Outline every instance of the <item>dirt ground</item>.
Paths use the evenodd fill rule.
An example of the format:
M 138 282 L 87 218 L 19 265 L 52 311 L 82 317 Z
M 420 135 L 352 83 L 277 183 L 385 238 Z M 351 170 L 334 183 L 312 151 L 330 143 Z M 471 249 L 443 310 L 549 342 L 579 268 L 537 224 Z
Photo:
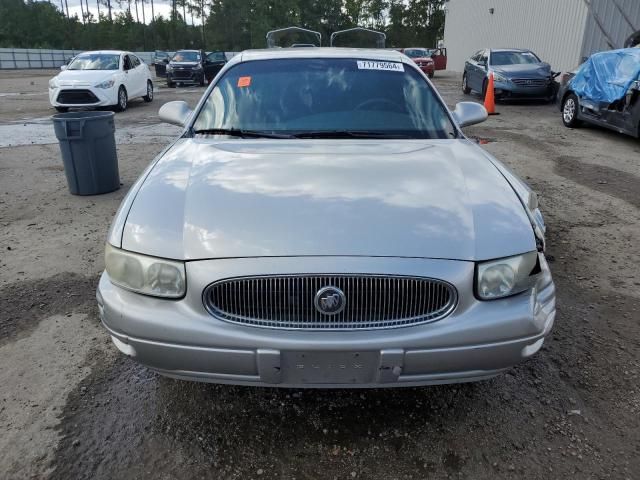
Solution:
M 479 383 L 422 388 L 329 391 L 268 389 L 191 383 L 162 378 L 118 354 L 98 320 L 94 289 L 103 266 L 102 249 L 109 223 L 125 193 L 151 159 L 175 136 L 177 129 L 159 124 L 156 111 L 163 102 L 176 98 L 196 103 L 202 89 L 158 89 L 153 104 L 134 101 L 126 112 L 115 115 L 122 189 L 96 197 L 78 197 L 68 194 L 58 147 L 48 118 L 52 113 L 46 92 L 51 72 L 0 72 L 0 362 L 0 477 L 4 479 L 149 478 L 158 479 L 235 478 L 335 479 L 511 478 L 640 479 L 640 141 L 596 128 L 566 129 L 555 106 L 546 104 L 498 104 L 500 114 L 466 132 L 483 141 L 483 147 L 510 166 L 538 192 L 548 227 L 548 254 L 558 291 L 558 313 L 555 329 L 538 356 L 495 379 Z M 465 98 L 459 90 L 459 75 L 437 72 L 434 82 L 450 106 Z

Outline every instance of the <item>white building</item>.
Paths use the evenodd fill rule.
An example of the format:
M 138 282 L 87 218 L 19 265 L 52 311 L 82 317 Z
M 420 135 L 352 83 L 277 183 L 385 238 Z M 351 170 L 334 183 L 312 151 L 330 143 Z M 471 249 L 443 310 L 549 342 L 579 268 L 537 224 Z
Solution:
M 532 50 L 556 71 L 573 69 L 585 58 L 595 52 L 623 47 L 625 40 L 634 32 L 640 29 L 640 0 L 449 0 L 446 5 L 446 15 L 444 45 L 447 49 L 448 69 L 462 72 L 466 60 L 481 48 L 526 48 Z

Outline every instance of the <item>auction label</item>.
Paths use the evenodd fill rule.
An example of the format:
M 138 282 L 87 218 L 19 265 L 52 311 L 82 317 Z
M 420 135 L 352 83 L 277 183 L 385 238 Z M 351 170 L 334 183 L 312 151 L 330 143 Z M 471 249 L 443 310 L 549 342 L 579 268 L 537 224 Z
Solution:
M 357 61 L 358 69 L 371 70 L 380 70 L 391 71 L 404 72 L 403 64 L 396 62 L 374 61 Z

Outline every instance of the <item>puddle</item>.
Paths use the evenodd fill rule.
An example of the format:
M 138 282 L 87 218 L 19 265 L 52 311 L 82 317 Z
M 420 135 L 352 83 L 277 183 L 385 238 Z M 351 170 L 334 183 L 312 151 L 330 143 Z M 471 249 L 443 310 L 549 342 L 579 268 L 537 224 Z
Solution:
M 27 93 L 19 92 L 14 92 L 6 93 L 0 92 L 0 98 L 2 97 L 17 96 L 44 96 L 49 94 L 46 92 Z
M 18 122 L 0 125 L 0 148 L 21 146 L 53 144 L 58 143 L 50 117 L 41 117 Z M 155 123 L 153 124 L 116 127 L 115 135 L 117 144 L 127 144 L 163 142 L 169 141 L 177 137 L 181 131 L 181 128 L 163 123 Z

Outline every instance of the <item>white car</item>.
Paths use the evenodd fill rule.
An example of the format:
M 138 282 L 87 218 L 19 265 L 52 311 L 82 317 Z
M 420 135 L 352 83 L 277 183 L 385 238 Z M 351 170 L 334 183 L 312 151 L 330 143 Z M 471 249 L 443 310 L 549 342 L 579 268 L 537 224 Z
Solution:
M 93 51 L 83 53 L 75 57 L 68 66 L 61 67 L 63 71 L 49 81 L 49 96 L 51 105 L 60 112 L 64 112 L 73 107 L 101 107 L 106 106 L 113 107 L 118 111 L 126 110 L 129 100 L 139 97 L 150 103 L 153 99 L 153 84 L 148 66 L 133 53 L 121 51 Z

